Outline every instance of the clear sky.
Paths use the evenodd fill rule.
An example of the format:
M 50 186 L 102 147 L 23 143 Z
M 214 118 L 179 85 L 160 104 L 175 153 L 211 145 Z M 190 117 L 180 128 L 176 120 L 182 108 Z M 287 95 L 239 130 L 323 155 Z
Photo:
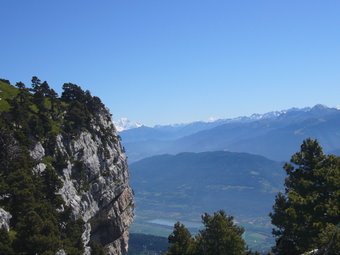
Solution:
M 221 0 L 81 0 L 1 0 L 0 45 L 0 77 L 8 79 L 13 83 L 21 80 L 28 85 L 33 74 L 46 81 L 59 92 L 63 82 L 72 82 L 90 90 L 93 95 L 99 96 L 110 109 L 114 119 L 125 117 L 148 125 L 187 122 L 198 120 L 206 120 L 210 117 L 227 118 L 295 107 L 311 106 L 320 103 L 335 107 L 340 105 L 340 1 L 316 0 L 237 0 L 233 1 Z

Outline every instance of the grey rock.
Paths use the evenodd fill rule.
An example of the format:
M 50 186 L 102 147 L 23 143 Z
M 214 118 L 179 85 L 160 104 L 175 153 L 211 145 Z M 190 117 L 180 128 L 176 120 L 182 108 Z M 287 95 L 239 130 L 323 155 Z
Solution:
M 92 127 L 96 132 L 91 133 L 87 131 L 81 132 L 78 136 L 71 138 L 58 135 L 56 141 L 58 151 L 63 155 L 67 162 L 67 166 L 63 171 L 61 178 L 63 185 L 59 192 L 67 205 L 71 206 L 74 218 L 81 217 L 85 223 L 85 230 L 82 236 L 86 255 L 91 254 L 91 250 L 88 244 L 90 240 L 94 240 L 102 244 L 106 249 L 108 254 L 123 255 L 127 254 L 128 244 L 128 229 L 133 219 L 133 212 L 134 204 L 132 191 L 128 183 L 129 176 L 126 157 L 123 151 L 115 129 L 111 121 L 110 113 L 106 112 L 99 114 L 97 120 L 93 120 Z M 75 171 L 79 171 L 79 164 L 85 176 L 83 180 L 74 178 Z
M 62 249 L 58 251 L 54 254 L 57 255 L 67 255 L 65 251 Z
M 37 142 L 34 148 L 30 151 L 30 155 L 34 160 L 39 161 L 45 156 L 45 150 L 40 142 Z
M 37 174 L 40 174 L 44 172 L 46 168 L 46 165 L 44 163 L 40 163 L 38 164 L 33 168 L 33 172 Z
M 8 232 L 10 228 L 10 220 L 12 217 L 12 215 L 8 212 L 1 208 L 0 209 L 0 228 L 5 228 Z

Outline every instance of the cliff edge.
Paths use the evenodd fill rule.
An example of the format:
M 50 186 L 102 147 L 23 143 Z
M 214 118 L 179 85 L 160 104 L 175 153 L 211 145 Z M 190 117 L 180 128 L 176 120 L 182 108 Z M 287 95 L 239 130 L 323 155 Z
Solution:
M 1 159 L 1 175 L 5 177 L 0 182 L 0 228 L 8 234 L 8 250 L 16 252 L 33 252 L 39 254 L 48 247 L 49 251 L 55 254 L 95 254 L 99 251 L 108 254 L 127 255 L 128 245 L 128 229 L 133 219 L 134 200 L 132 190 L 129 184 L 129 177 L 127 159 L 109 112 L 97 97 L 92 97 L 90 93 L 73 84 L 64 84 L 62 97 L 58 97 L 46 83 L 32 79 L 32 89 L 28 90 L 25 86 L 20 84 L 15 87 L 1 80 L 0 95 L 2 102 L 7 101 L 0 111 L 0 137 L 2 150 Z M 16 173 L 26 180 L 19 185 L 27 185 L 27 195 L 31 199 L 27 201 L 20 195 L 20 188 L 14 189 L 11 185 L 16 185 L 13 175 L 14 167 L 24 169 Z M 36 220 L 36 235 L 30 239 L 25 234 L 28 228 L 33 228 Z M 24 207 L 17 207 L 13 201 L 18 201 L 24 199 Z M 43 245 L 43 239 L 47 243 L 44 247 L 38 248 Z M 21 248 L 16 247 L 21 243 Z

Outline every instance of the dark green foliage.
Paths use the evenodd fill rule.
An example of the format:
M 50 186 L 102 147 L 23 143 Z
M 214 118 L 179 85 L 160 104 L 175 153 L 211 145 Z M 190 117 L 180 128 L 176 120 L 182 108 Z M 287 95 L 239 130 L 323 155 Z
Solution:
M 92 240 L 93 241 L 90 241 L 89 245 L 91 248 L 91 253 L 93 254 L 100 255 L 104 255 L 106 254 L 104 248 L 101 244 L 97 242 Z
M 62 203 L 62 199 L 60 195 L 58 194 L 57 193 L 61 187 L 62 185 L 61 181 L 58 176 L 55 170 L 49 165 L 48 164 L 45 170 L 41 175 L 41 178 L 38 179 L 42 180 L 42 183 L 41 188 L 43 196 L 43 198 L 48 200 L 55 208 L 59 207 Z
M 184 225 L 179 222 L 175 223 L 173 232 L 169 235 L 168 239 L 170 246 L 168 250 L 168 255 L 182 255 L 191 254 L 191 253 L 193 249 L 194 241 L 189 231 Z
M 84 224 L 83 220 L 79 219 L 75 220 L 72 220 L 71 212 L 71 208 L 66 208 L 65 211 L 62 216 L 61 222 L 63 222 L 65 226 L 66 227 L 62 229 L 61 236 L 63 246 L 67 254 L 78 255 L 84 254 L 83 253 L 83 244 L 81 236 L 84 231 Z
M 86 99 L 84 91 L 78 86 L 74 84 L 70 83 L 65 83 L 63 86 L 63 92 L 61 96 L 61 99 L 66 102 L 70 103 L 71 102 L 77 101 L 83 103 L 84 103 Z
M 89 121 L 90 116 L 88 115 L 84 106 L 79 102 L 75 101 L 75 102 L 71 104 L 69 109 L 65 117 L 66 122 L 65 123 L 65 131 L 68 132 L 73 132 L 71 133 L 82 131 L 82 128 L 86 126 Z
M 0 255 L 14 254 L 14 252 L 12 248 L 12 240 L 10 238 L 9 234 L 6 229 L 2 228 L 0 228 Z
M 26 213 L 19 221 L 16 227 L 17 234 L 17 238 L 14 242 L 14 248 L 17 253 L 22 253 L 26 252 L 30 254 L 34 254 L 37 253 L 41 254 L 48 251 L 56 252 L 60 246 L 59 232 L 56 220 L 51 217 L 46 218 L 38 214 L 38 212 L 31 210 Z
M 10 85 L 10 81 L 6 79 L 0 78 L 0 81 L 9 85 Z
M 0 174 L 5 175 L 9 174 L 11 167 L 12 163 L 19 155 L 21 153 L 20 149 L 11 132 L 3 128 L 0 128 L 0 158 L 1 158 L 0 162 L 0 166 L 1 172 Z M 2 179 L 1 177 L 0 180 Z
M 61 100 L 68 103 L 79 102 L 84 105 L 89 112 L 93 114 L 94 113 L 104 108 L 104 106 L 101 101 L 98 97 L 92 97 L 89 91 L 85 91 L 85 92 L 78 86 L 74 84 L 70 83 L 65 83 L 63 86 L 63 90 L 64 90 L 61 97 Z
M 78 86 L 74 84 L 68 83 L 64 83 L 63 88 L 64 92 L 62 94 L 61 101 L 68 104 L 67 111 L 65 115 L 64 129 L 66 133 L 76 134 L 83 129 L 92 130 L 92 132 L 96 132 L 92 128 L 91 123 L 92 118 L 96 119 L 98 117 L 98 113 L 104 109 L 104 106 L 98 97 L 92 97 L 89 91 L 84 91 Z
M 190 232 L 186 229 L 184 225 L 178 222 L 175 224 L 173 233 L 169 237 L 169 242 L 170 246 L 167 255 L 238 255 L 247 254 L 244 239 L 243 241 L 242 235 L 244 231 L 242 227 L 237 226 L 233 221 L 233 217 L 226 215 L 224 211 L 219 211 L 211 215 L 205 213 L 202 217 L 202 222 L 205 226 L 194 239 L 191 236 Z
M 74 219 L 70 208 L 66 206 L 61 196 L 57 194 L 62 184 L 58 176 L 66 166 L 66 156 L 56 149 L 56 136 L 61 133 L 73 135 L 77 135 L 82 130 L 91 130 L 91 122 L 104 107 L 98 98 L 92 97 L 88 91 L 84 92 L 79 86 L 71 84 L 64 85 L 64 92 L 61 98 L 51 89 L 46 81 L 42 82 L 36 77 L 32 77 L 32 89 L 27 88 L 23 83 L 17 82 L 16 88 L 10 85 L 5 81 L 0 81 L 2 99 L 7 103 L 0 106 L 0 207 L 11 213 L 10 232 L 0 229 L 0 254 L 54 254 L 63 247 L 67 254 L 83 254 L 84 249 L 81 237 L 84 230 L 84 222 L 80 219 Z M 42 173 L 36 173 L 32 170 L 37 163 L 30 156 L 29 152 L 38 140 L 45 149 L 45 156 L 43 162 L 47 166 Z M 79 161 L 74 161 L 73 177 L 79 179 L 81 184 L 79 189 L 86 189 L 87 178 L 84 165 Z M 98 245 L 93 248 L 99 251 Z
M 54 168 L 58 173 L 58 174 L 62 174 L 62 170 L 67 167 L 67 162 L 65 156 L 59 151 L 57 151 L 54 155 L 53 161 L 52 164 Z
M 78 191 L 83 190 L 88 190 L 88 184 L 87 186 L 88 180 L 86 172 L 86 167 L 84 163 L 80 161 L 75 161 L 74 164 L 72 171 L 72 176 L 70 176 L 74 179 L 79 180 L 79 186 L 76 187 Z
M 222 255 L 226 254 L 231 255 L 240 255 L 245 254 L 246 250 L 245 243 L 242 237 L 244 231 L 242 227 L 237 226 L 233 221 L 233 217 L 226 215 L 224 211 L 220 211 L 211 215 L 205 213 L 202 217 L 202 221 L 205 227 L 199 234 L 197 238 L 197 246 L 198 254 L 211 255 Z
M 28 88 L 21 82 L 16 83 L 15 88 L 3 81 L 0 81 L 2 101 L 1 104 L 5 104 L 0 109 L 2 125 L 6 125 L 10 130 L 15 129 L 21 132 L 15 132 L 20 143 L 28 144 L 32 137 L 39 140 L 49 138 L 63 131 L 66 134 L 75 135 L 84 130 L 95 132 L 92 128 L 93 120 L 98 120 L 98 114 L 105 110 L 105 107 L 98 97 L 92 97 L 89 91 L 83 91 L 79 86 L 69 83 L 64 84 L 62 96 L 58 99 L 58 94 L 50 87 L 46 81 L 42 82 L 35 75 L 32 79 L 32 88 Z M 9 107 L 9 114 L 5 111 Z
M 340 159 L 332 155 L 329 156 L 324 154 L 320 145 L 316 140 L 308 139 L 303 142 L 300 151 L 292 156 L 291 163 L 284 166 L 287 176 L 285 183 L 285 194 L 279 193 L 276 198 L 272 213 L 270 215 L 272 222 L 277 228 L 273 230 L 273 234 L 277 237 L 274 251 L 278 254 L 301 254 L 315 249 L 332 254 L 340 254 L 340 241 L 339 226 L 335 226 L 340 222 Z

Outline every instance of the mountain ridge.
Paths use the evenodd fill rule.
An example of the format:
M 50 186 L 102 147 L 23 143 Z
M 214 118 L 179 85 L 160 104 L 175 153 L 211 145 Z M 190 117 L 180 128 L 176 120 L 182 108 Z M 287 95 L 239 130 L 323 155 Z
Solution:
M 178 127 L 165 126 L 164 128 L 160 126 L 156 128 L 144 127 L 124 131 L 119 134 L 123 137 L 124 144 L 131 163 L 143 158 L 155 155 L 170 153 L 175 154 L 186 151 L 191 152 L 195 152 L 225 150 L 237 152 L 248 152 L 254 154 L 259 154 L 275 160 L 283 161 L 288 160 L 290 155 L 295 151 L 301 141 L 309 137 L 318 138 L 326 151 L 331 151 L 340 147 L 340 134 L 336 127 L 340 119 L 340 110 L 320 105 L 300 109 L 294 108 L 282 111 L 244 119 L 238 119 L 207 123 L 200 122 Z M 285 149 L 281 151 L 276 146 L 281 143 L 288 145 Z M 326 127 L 328 124 L 330 128 Z
M 329 107 L 323 104 L 317 104 L 311 107 L 304 107 L 300 108 L 296 107 L 292 107 L 287 109 L 271 111 L 263 113 L 254 113 L 250 115 L 243 115 L 231 118 L 220 118 L 213 120 L 203 121 L 205 120 L 199 120 L 191 122 L 178 123 L 168 124 L 156 124 L 152 126 L 142 124 L 138 122 L 133 122 L 129 120 L 129 119 L 125 117 L 113 122 L 120 127 L 120 123 L 124 124 L 125 123 L 133 124 L 130 127 L 129 125 L 121 131 L 125 131 L 130 129 L 134 129 L 144 127 L 155 129 L 163 129 L 182 128 L 198 124 L 207 124 L 220 125 L 224 123 L 234 122 L 251 121 L 262 119 L 276 118 L 282 115 L 292 112 L 307 112 L 317 110 L 317 109 L 322 110 L 336 111 L 340 111 L 339 107 Z

